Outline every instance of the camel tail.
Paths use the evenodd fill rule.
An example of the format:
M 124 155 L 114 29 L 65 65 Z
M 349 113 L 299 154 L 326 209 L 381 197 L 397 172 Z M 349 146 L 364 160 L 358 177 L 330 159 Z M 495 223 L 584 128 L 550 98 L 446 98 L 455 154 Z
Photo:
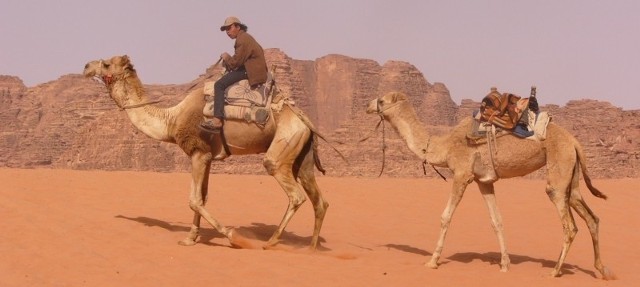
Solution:
M 319 138 L 326 142 L 341 158 L 343 160 L 347 163 L 349 163 L 345 156 L 335 147 L 317 130 L 313 124 L 308 118 L 302 111 L 291 104 L 287 103 L 287 105 L 302 121 L 305 125 L 309 128 L 313 135 L 312 139 L 314 143 L 313 147 L 315 152 L 314 153 L 314 157 L 317 157 L 317 138 Z M 318 166 L 319 158 L 316 162 L 316 166 Z M 323 173 L 325 172 L 319 168 Z
M 317 136 L 314 132 L 311 137 L 313 153 L 314 162 L 317 169 L 324 175 L 326 174 L 326 171 L 322 166 L 319 155 L 318 148 L 318 143 Z
M 585 160 L 585 156 L 583 152 L 582 147 L 578 144 L 575 148 L 577 156 L 577 162 L 576 164 L 580 165 L 584 180 L 587 186 L 591 193 L 595 196 L 606 200 L 607 196 L 596 188 L 592 183 L 590 178 Z

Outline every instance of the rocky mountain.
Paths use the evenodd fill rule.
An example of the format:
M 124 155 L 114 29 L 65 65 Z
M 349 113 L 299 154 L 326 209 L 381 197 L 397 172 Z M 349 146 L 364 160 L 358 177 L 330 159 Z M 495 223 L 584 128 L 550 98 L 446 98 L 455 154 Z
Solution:
M 425 176 L 422 164 L 405 146 L 401 139 L 387 124 L 383 135 L 381 131 L 371 134 L 380 118 L 364 113 L 368 101 L 390 91 L 401 91 L 409 95 L 422 120 L 431 132 L 437 134 L 445 133 L 462 118 L 468 116 L 479 106 L 479 102 L 488 91 L 479 91 L 476 100 L 463 100 L 459 106 L 452 100 L 445 84 L 429 82 L 410 62 L 390 61 L 382 65 L 372 60 L 352 58 L 340 55 L 328 55 L 313 61 L 292 59 L 278 49 L 267 49 L 266 56 L 281 90 L 291 96 L 335 147 L 347 157 L 349 163 L 343 162 L 327 143 L 320 143 L 320 155 L 329 176 L 377 176 L 384 162 L 384 176 L 412 177 Z M 174 145 L 151 140 L 134 128 L 124 113 L 116 107 L 102 84 L 73 73 L 34 87 L 26 87 L 18 77 L 0 75 L 0 167 L 123 170 L 144 170 L 168 172 L 189 172 L 189 159 Z M 598 178 L 640 177 L 640 110 L 626 111 L 607 102 L 591 100 L 570 101 L 566 106 L 542 105 L 542 109 L 550 112 L 555 122 L 571 131 L 584 146 L 592 176 Z M 161 101 L 158 106 L 170 106 L 179 102 L 190 87 L 209 79 L 220 73 L 219 68 L 212 66 L 191 82 L 178 85 L 145 85 L 151 99 Z M 234 157 L 213 164 L 212 173 L 265 174 L 260 155 Z M 438 176 L 430 168 L 426 170 L 426 177 Z M 382 150 L 383 138 L 386 147 L 384 160 Z M 539 172 L 528 177 L 541 177 L 543 173 Z M 540 101 L 543 105 L 545 95 L 539 95 Z M 78 63 L 79 71 L 85 63 Z M 370 135 L 367 141 L 359 141 Z

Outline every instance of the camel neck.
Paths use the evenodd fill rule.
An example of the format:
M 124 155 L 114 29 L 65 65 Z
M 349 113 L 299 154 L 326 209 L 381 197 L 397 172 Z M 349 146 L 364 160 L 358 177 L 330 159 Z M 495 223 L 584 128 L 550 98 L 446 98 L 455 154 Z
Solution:
M 158 108 L 152 105 L 144 104 L 149 102 L 146 96 L 144 88 L 138 78 L 131 76 L 115 82 L 111 88 L 111 94 L 119 107 L 133 107 L 125 110 L 133 125 L 144 134 L 154 139 L 167 142 L 173 142 L 173 137 L 168 132 L 168 128 L 170 119 L 169 114 L 166 109 Z
M 425 126 L 418 118 L 413 108 L 402 108 L 388 117 L 389 121 L 406 143 L 408 148 L 422 160 L 426 160 L 428 163 L 440 166 L 444 163 L 444 157 L 440 156 L 438 147 L 440 146 L 441 138 L 430 135 Z M 409 101 L 402 104 L 405 105 L 410 105 Z

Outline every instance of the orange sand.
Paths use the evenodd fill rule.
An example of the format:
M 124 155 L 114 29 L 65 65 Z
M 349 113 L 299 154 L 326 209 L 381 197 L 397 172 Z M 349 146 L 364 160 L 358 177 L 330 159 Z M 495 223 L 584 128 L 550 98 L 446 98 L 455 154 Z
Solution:
M 619 277 L 618 281 L 602 281 L 593 266 L 591 240 L 584 222 L 576 215 L 579 231 L 565 263 L 563 277 L 553 279 L 549 275 L 560 251 L 562 237 L 559 216 L 544 192 L 545 181 L 516 179 L 500 181 L 497 185 L 498 203 L 504 219 L 506 238 L 512 264 L 509 273 L 499 272 L 499 249 L 485 205 L 475 185 L 470 186 L 455 215 L 446 241 L 440 268 L 435 271 L 424 266 L 434 247 L 439 232 L 440 216 L 447 200 L 450 184 L 437 179 L 351 178 L 318 177 L 319 183 L 330 205 L 321 236 L 322 247 L 316 252 L 306 251 L 313 228 L 312 208 L 309 201 L 299 210 L 284 233 L 281 244 L 272 250 L 259 249 L 276 228 L 287 206 L 286 196 L 274 180 L 266 176 L 212 175 L 210 197 L 207 207 L 222 224 L 233 227 L 248 239 L 256 249 L 232 249 L 226 239 L 205 224 L 197 245 L 186 247 L 177 244 L 188 232 L 192 216 L 188 203 L 189 173 L 174 174 L 143 172 L 125 172 L 0 169 L 0 286 L 391 286 L 631 286 L 640 282 L 640 253 L 635 246 L 640 240 L 640 211 L 640 179 L 594 180 L 595 185 L 611 198 L 606 201 L 593 197 L 582 184 L 582 192 L 588 204 L 601 219 L 600 234 L 603 262 Z

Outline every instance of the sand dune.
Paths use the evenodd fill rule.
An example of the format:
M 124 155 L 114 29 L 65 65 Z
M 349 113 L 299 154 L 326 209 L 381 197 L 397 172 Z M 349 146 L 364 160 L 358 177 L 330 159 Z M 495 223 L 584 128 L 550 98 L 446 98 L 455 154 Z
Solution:
M 192 214 L 188 206 L 189 175 L 145 172 L 112 172 L 96 171 L 0 169 L 0 286 L 631 286 L 640 282 L 639 265 L 640 257 L 635 244 L 640 241 L 639 189 L 640 179 L 597 180 L 593 183 L 611 198 L 606 201 L 594 197 L 582 186 L 583 196 L 601 220 L 600 235 L 603 261 L 620 278 L 615 281 L 602 281 L 593 266 L 591 240 L 584 222 L 576 217 L 580 230 L 567 258 L 562 278 L 549 277 L 561 248 L 562 234 L 558 214 L 544 192 L 545 181 L 516 179 L 500 181 L 497 185 L 498 203 L 504 219 L 506 238 L 512 264 L 509 273 L 499 272 L 499 251 L 486 208 L 476 187 L 470 186 L 455 215 L 446 241 L 440 268 L 433 270 L 423 266 L 430 256 L 439 232 L 440 216 L 447 200 L 450 183 L 435 179 L 395 178 L 345 178 L 319 177 L 319 183 L 330 205 L 321 236 L 322 247 L 316 252 L 306 251 L 313 229 L 312 209 L 308 201 L 295 215 L 276 250 L 261 250 L 261 246 L 276 228 L 287 206 L 286 196 L 272 178 L 264 176 L 213 175 L 210 181 L 211 191 L 207 207 L 222 224 L 233 227 L 250 240 L 255 249 L 232 249 L 226 239 L 206 224 L 198 244 L 187 248 L 176 243 L 188 233 Z

